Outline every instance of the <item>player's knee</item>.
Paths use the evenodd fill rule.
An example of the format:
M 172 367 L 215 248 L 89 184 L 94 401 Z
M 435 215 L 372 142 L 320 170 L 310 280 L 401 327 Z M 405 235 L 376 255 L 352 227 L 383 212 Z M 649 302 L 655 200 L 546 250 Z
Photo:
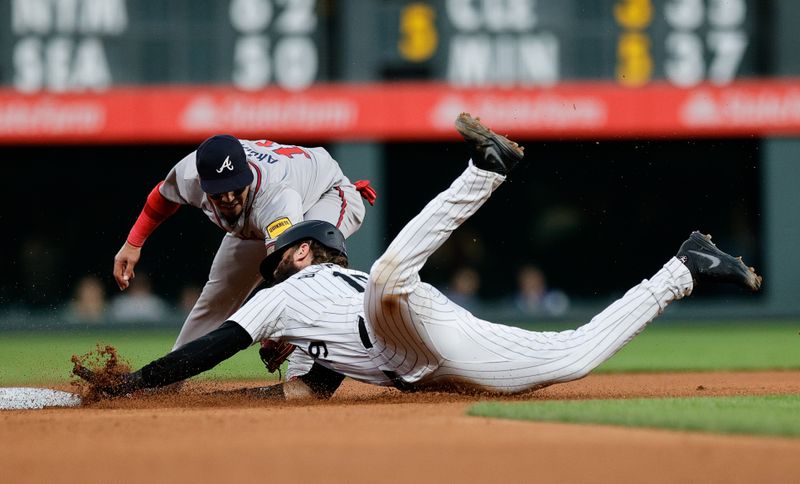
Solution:
M 394 287 L 399 280 L 399 261 L 385 254 L 376 261 L 371 268 L 369 278 L 369 284 L 376 288 Z

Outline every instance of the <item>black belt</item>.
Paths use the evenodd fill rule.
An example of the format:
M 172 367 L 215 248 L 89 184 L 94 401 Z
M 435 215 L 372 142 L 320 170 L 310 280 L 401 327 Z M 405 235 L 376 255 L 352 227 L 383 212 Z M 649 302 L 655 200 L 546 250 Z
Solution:
M 409 392 L 414 391 L 414 386 L 401 378 L 396 372 L 389 370 L 381 370 L 389 380 L 391 380 L 394 387 L 404 392 Z M 359 315 L 358 322 L 359 335 L 363 345 L 366 349 L 370 349 L 374 346 L 370 340 L 366 327 L 364 318 Z

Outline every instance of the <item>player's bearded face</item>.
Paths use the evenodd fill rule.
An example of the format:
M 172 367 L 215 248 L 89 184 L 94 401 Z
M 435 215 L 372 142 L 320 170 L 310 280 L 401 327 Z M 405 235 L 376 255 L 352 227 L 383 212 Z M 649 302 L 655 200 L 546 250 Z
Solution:
M 244 209 L 246 199 L 249 192 L 249 186 L 239 190 L 218 194 L 211 194 L 207 197 L 215 206 L 222 217 L 230 224 L 234 224 L 242 213 Z
M 293 256 L 298 247 L 294 247 L 287 250 L 283 255 L 281 260 L 273 273 L 275 284 L 282 282 L 298 272 L 299 272 L 300 268 L 294 261 L 294 257 Z

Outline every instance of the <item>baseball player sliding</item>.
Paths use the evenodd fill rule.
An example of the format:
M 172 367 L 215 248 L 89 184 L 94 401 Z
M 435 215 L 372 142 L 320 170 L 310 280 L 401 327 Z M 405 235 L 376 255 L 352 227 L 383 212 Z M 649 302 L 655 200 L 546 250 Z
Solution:
M 418 273 L 430 255 L 487 200 L 524 155 L 519 145 L 491 131 L 465 113 L 455 123 L 472 150 L 472 160 L 465 171 L 405 226 L 368 273 L 347 269 L 347 253 L 342 232 L 327 222 L 307 221 L 295 225 L 278 236 L 275 249 L 261 264 L 262 274 L 277 284 L 259 292 L 218 329 L 143 367 L 99 388 L 109 395 L 125 394 L 138 389 L 163 386 L 203 372 L 258 340 L 269 339 L 290 342 L 316 361 L 309 374 L 280 384 L 242 391 L 267 398 L 330 397 L 345 376 L 370 384 L 391 385 L 404 390 L 480 391 L 514 393 L 581 378 L 618 351 L 671 303 L 691 293 L 697 284 L 729 282 L 757 291 L 762 279 L 741 261 L 718 249 L 707 236 L 694 232 L 654 276 L 641 282 L 582 327 L 562 332 L 534 332 L 480 320 L 442 295 L 437 289 L 421 281 Z M 75 373 L 99 386 L 94 373 L 77 365 Z
M 177 349 L 219 327 L 245 300 L 262 280 L 257 267 L 271 249 L 277 237 L 288 228 L 304 220 L 324 220 L 334 225 L 347 237 L 359 228 L 366 213 L 360 193 L 372 204 L 376 194 L 366 181 L 352 184 L 326 150 L 281 144 L 266 140 L 250 141 L 227 135 L 217 135 L 206 139 L 198 148 L 175 165 L 164 180 L 153 188 L 126 241 L 114 259 L 114 276 L 120 289 L 124 290 L 129 286 L 146 240 L 156 227 L 173 214 L 182 205 L 190 205 L 201 209 L 211 221 L 227 232 L 214 258 L 208 279 L 198 300 L 190 312 L 173 347 Z M 308 361 L 299 361 L 290 367 L 290 373 L 303 374 L 312 363 Z

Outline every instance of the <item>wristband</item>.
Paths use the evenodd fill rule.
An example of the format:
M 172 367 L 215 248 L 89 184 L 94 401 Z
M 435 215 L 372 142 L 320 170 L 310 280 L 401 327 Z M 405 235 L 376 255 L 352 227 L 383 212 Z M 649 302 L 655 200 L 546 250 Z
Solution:
M 180 206 L 179 204 L 172 202 L 164 197 L 159 190 L 163 182 L 155 186 L 148 196 L 142 211 L 138 217 L 129 234 L 127 240 L 128 243 L 136 247 L 142 247 L 145 241 L 158 225 L 175 213 Z

